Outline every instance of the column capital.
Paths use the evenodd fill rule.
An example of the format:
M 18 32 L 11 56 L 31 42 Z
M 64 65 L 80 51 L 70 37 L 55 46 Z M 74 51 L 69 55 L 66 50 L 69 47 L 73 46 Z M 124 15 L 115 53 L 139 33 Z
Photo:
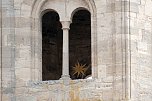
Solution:
M 65 29 L 70 29 L 70 27 L 71 21 L 61 21 L 63 31 Z

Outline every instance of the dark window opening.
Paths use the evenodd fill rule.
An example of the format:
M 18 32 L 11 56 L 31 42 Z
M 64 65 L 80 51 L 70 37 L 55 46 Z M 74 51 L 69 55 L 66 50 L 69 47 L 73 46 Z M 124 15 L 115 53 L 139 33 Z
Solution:
M 90 76 L 91 76 L 91 44 L 91 15 L 89 11 L 85 10 L 78 10 L 74 15 L 72 20 L 72 24 L 70 26 L 69 40 L 71 41 L 69 42 L 70 48 L 70 65 L 69 69 L 70 71 L 70 75 L 71 79 L 84 79 Z
M 54 12 L 55 11 L 51 11 L 46 13 L 45 13 L 42 18 L 42 79 L 43 81 L 48 80 L 57 80 L 61 77 L 62 73 L 62 45 L 63 41 L 62 36 L 63 38 L 62 26 L 59 20 L 59 16 L 58 13 Z

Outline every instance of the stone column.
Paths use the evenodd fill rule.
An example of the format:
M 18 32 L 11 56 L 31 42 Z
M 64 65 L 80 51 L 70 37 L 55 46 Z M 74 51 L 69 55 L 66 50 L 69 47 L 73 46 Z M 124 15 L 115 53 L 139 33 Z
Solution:
M 62 78 L 60 79 L 70 79 L 69 70 L 69 35 L 70 23 L 72 22 L 68 21 L 61 21 L 62 25 L 63 33 L 63 50 L 62 65 Z

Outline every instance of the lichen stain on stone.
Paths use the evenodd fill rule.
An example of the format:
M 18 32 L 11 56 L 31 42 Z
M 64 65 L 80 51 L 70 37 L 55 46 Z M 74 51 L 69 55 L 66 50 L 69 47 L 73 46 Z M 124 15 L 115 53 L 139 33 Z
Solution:
M 79 91 L 80 88 L 78 84 L 75 88 L 74 84 L 72 84 L 73 82 L 71 80 L 70 85 L 71 83 L 69 94 L 70 101 L 81 101 L 79 95 L 80 94 Z
M 70 101 L 102 101 L 104 100 L 96 99 L 87 100 L 89 99 L 83 99 L 79 97 L 79 93 L 78 95 L 75 95 L 74 91 L 70 91 Z
M 81 84 L 77 84 L 76 87 L 73 83 L 72 85 L 73 82 L 71 80 L 70 85 L 69 97 L 69 101 L 103 101 L 103 100 L 95 98 L 93 99 L 87 99 L 81 98 L 84 96 L 80 97 L 79 94 L 80 96 L 80 90 L 82 85 Z

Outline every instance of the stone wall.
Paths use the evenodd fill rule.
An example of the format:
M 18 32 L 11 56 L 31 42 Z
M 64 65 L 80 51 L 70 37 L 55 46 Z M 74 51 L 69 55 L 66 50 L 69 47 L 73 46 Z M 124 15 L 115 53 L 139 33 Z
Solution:
M 2 16 L 1 17 L 1 48 L 1 68 L 2 66 L 1 71 L 1 100 L 7 101 L 8 100 L 7 97 L 12 98 L 12 95 L 14 95 L 15 89 L 14 90 L 15 84 L 15 77 L 14 73 L 15 69 L 15 38 L 14 40 L 15 32 L 15 17 L 13 1 L 4 1 L 6 2 L 1 2 L 1 9 L 0 8 Z M 3 98 L 5 99 L 2 99 Z
M 132 97 L 133 101 L 151 101 L 152 97 L 152 78 L 151 80 L 152 72 L 151 74 L 152 68 L 152 39 L 151 41 L 152 35 L 152 9 L 151 11 L 152 5 L 152 1 L 150 0 L 138 0 L 140 1 L 136 1 L 132 2 L 132 3 L 136 4 L 138 9 L 137 12 L 131 12 L 130 15 L 130 22 L 131 40 L 132 60 L 131 65 L 132 63 L 132 70 L 131 68 L 132 74 L 131 76 L 132 80 L 132 86 L 131 84 L 132 92 Z
M 1 83 L 2 81 L 1 90 L 1 100 L 4 101 L 130 101 L 151 101 L 152 97 L 151 90 L 152 83 L 151 74 L 151 45 L 151 21 L 152 13 L 151 9 L 152 1 L 148 0 L 134 0 L 130 2 L 126 0 L 67 0 L 66 7 L 64 0 L 2 0 L 2 17 L 1 23 L 2 55 L 2 60 L 1 64 L 3 68 L 1 68 L 2 72 Z M 73 10 L 77 7 L 84 7 L 90 11 L 92 15 L 92 37 L 92 72 L 93 80 L 64 80 L 42 81 L 42 60 L 41 38 L 40 18 L 42 12 L 51 7 L 58 11 L 62 22 L 64 20 L 70 19 Z M 66 19 L 65 18 L 66 12 L 67 14 Z M 67 10 L 63 8 L 67 7 Z

